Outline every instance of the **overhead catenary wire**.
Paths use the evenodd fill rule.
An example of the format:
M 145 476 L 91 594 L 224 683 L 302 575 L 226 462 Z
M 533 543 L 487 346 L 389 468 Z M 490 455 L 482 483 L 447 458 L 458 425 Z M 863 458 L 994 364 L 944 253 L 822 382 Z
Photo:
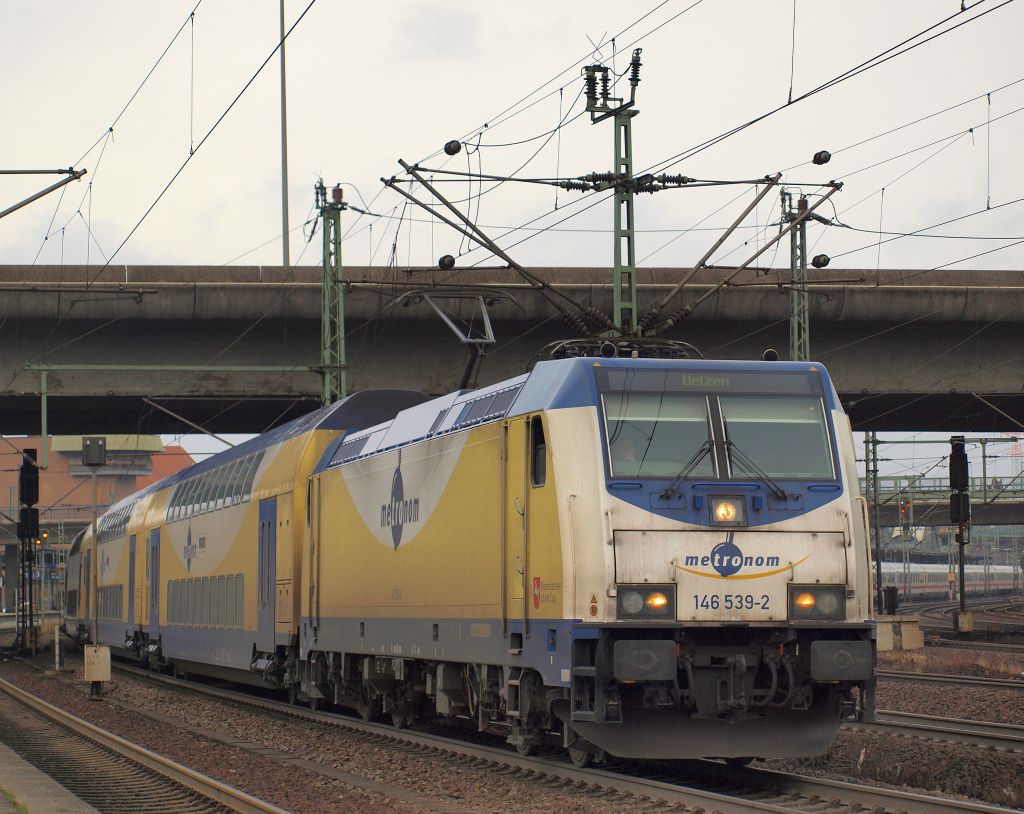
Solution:
M 538 103 L 548 96 L 553 95 L 554 91 L 519 110 L 519 106 L 531 99 L 550 85 L 557 82 L 591 58 L 592 52 L 588 53 L 554 75 L 495 115 L 487 119 L 484 124 L 465 133 L 460 140 L 470 138 L 483 129 L 492 130 L 527 109 Z M 611 38 L 615 39 L 622 36 L 668 4 L 673 0 L 661 0 L 649 10 L 634 20 Z M 701 4 L 703 0 L 695 1 L 640 37 L 648 36 Z M 423 158 L 417 163 L 422 163 L 438 156 L 441 150 L 436 150 Z
M 317 1 L 311 0 L 249 79 L 207 131 L 191 153 L 185 159 L 143 214 L 138 221 L 94 275 L 87 280 L 84 290 L 69 304 L 67 311 L 60 312 L 50 332 L 50 336 L 74 305 L 81 300 L 103 272 L 127 243 L 171 187 L 194 156 L 223 121 L 278 51 L 282 44 L 302 21 Z M 91 329 L 44 353 L 40 358 L 47 356 L 59 349 L 67 346 L 120 319 L 116 317 L 99 326 Z M 27 367 L 28 362 L 17 368 L 3 389 L 7 389 Z M 145 79 L 115 120 L 115 123 L 124 113 L 146 81 Z M 175 40 L 188 22 L 188 17 L 175 36 Z M 151 75 L 156 66 L 154 65 L 147 77 Z M 164 53 L 170 48 L 170 43 Z
M 161 63 L 181 34 L 190 23 L 194 23 L 195 13 L 202 4 L 202 0 L 198 1 L 173 35 L 170 40 L 111 123 L 73 165 L 79 165 L 102 143 L 105 151 L 107 142 L 112 135 L 116 126 L 131 106 Z M 47 240 L 51 236 L 50 231 L 63 199 L 63 189 L 60 197 L 42 243 L 33 262 L 34 266 Z M 98 167 L 99 161 L 93 171 L 94 179 Z M 100 159 L 102 161 L 102 149 Z
M 789 90 L 787 103 L 791 104 L 793 100 L 793 92 L 795 72 L 795 39 L 797 11 L 796 0 L 793 0 L 792 26 L 791 33 L 791 57 Z
M 1015 0 L 1006 0 L 991 8 L 936 33 L 918 42 L 913 42 L 964 13 L 972 11 L 987 0 L 981 0 L 973 6 L 950 15 L 909 37 L 808 91 L 794 98 L 792 102 L 777 106 L 745 122 L 706 140 L 650 167 L 646 171 L 663 170 L 694 156 L 785 109 L 881 65 L 914 49 L 933 41 L 1008 5 Z
M 100 274 L 127 243 L 161 200 L 190 162 L 231 111 L 281 47 L 284 42 L 304 18 L 317 1 L 311 0 L 281 39 L 274 47 L 253 74 L 245 83 L 225 109 L 217 118 L 158 194 L 140 218 L 112 253 L 109 260 L 89 282 L 86 287 L 96 280 Z M 69 305 L 69 310 L 81 298 L 81 294 Z
M 825 82 L 794 99 L 792 104 L 798 103 L 860 74 L 877 67 L 894 58 L 952 32 L 1009 4 L 1014 0 L 1005 0 L 997 5 L 922 39 L 926 35 L 957 17 L 961 12 L 948 16 Z M 697 145 L 648 167 L 644 172 L 664 170 L 683 159 L 691 157 L 752 126 L 785 108 L 788 104 L 774 108 Z M 508 246 L 507 250 L 534 238 L 543 232 L 535 232 Z M 552 213 L 546 212 L 526 222 L 531 224 Z M 576 200 L 580 203 L 590 195 Z M 561 223 L 568 218 L 562 218 L 556 223 Z M 580 211 L 592 208 L 586 205 Z M 501 241 L 505 235 L 496 238 Z M 970 9 L 975 9 L 980 3 Z
M 941 237 L 958 240 L 957 236 L 947 235 L 938 235 L 934 236 L 921 234 L 924 232 L 966 219 L 981 214 L 1024 202 L 1024 196 L 989 208 L 981 209 L 941 221 L 937 223 L 908 232 L 900 232 L 884 233 L 894 235 L 882 241 L 886 243 L 901 239 L 905 237 Z M 830 255 L 834 259 L 875 247 L 876 243 L 871 243 L 854 249 Z M 853 231 L 877 233 L 877 230 L 868 230 L 856 228 L 845 224 L 835 224 L 841 228 L 849 229 Z M 1007 238 L 970 236 L 966 239 L 999 239 L 1016 240 L 1016 236 Z
M 988 91 L 981 93 L 947 106 L 918 118 L 868 137 L 849 145 L 829 151 L 833 157 L 884 137 L 890 135 L 969 104 L 990 95 L 1024 82 L 1024 77 L 1019 78 Z M 802 167 L 811 165 L 813 161 L 806 161 L 784 168 L 783 173 Z

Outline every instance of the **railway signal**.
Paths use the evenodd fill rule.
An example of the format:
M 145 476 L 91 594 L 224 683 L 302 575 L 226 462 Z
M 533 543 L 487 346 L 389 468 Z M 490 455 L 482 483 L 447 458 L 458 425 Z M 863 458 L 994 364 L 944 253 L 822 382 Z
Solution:
M 951 492 L 950 499 L 950 519 L 958 528 L 955 538 L 959 548 L 959 611 L 957 615 L 957 631 L 963 633 L 970 632 L 973 628 L 973 617 L 966 609 L 965 595 L 966 591 L 965 566 L 965 547 L 969 542 L 970 514 L 971 510 L 969 490 L 969 464 L 966 452 L 964 436 L 954 436 L 950 438 L 951 450 L 949 461 L 949 475 Z
M 39 535 L 39 511 L 36 505 L 39 500 L 39 468 L 37 464 L 37 451 L 33 449 L 23 449 L 18 481 L 19 491 L 19 506 L 17 528 L 19 543 L 19 588 L 17 606 L 17 642 L 19 647 L 30 649 L 34 654 L 36 643 L 36 632 L 33 620 L 33 565 L 35 557 L 32 543 Z

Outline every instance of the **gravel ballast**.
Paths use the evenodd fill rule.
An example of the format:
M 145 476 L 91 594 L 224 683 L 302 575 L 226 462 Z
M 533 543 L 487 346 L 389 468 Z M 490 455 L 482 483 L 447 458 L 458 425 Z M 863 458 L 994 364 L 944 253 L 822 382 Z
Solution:
M 596 813 L 623 811 L 637 806 L 600 799 L 575 789 L 553 789 L 485 767 L 477 769 L 436 754 L 425 754 L 390 744 L 382 744 L 344 729 L 255 710 L 116 673 L 105 703 L 88 702 L 78 658 L 68 658 L 77 671 L 53 677 L 17 661 L 0 662 L 0 675 L 77 715 L 205 773 L 294 812 L 486 812 L 490 811 Z M 812 760 L 755 762 L 772 768 L 851 781 L 913 788 L 1016 807 L 1024 803 L 1024 754 L 859 731 L 842 731 L 826 755 Z M 1024 725 L 1024 699 L 1016 692 L 880 682 L 878 708 Z M 222 741 L 235 739 L 257 747 L 263 754 Z M 207 731 L 206 738 L 182 729 L 178 725 Z

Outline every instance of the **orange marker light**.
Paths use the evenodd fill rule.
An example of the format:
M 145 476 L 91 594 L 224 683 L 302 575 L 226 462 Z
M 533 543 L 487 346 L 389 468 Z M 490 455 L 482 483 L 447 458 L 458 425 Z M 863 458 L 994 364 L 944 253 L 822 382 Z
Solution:
M 646 600 L 646 604 L 653 609 L 660 609 L 665 607 L 668 603 L 667 597 L 661 593 L 651 593 Z
M 799 608 L 806 610 L 808 610 L 814 607 L 816 603 L 815 598 L 811 593 L 802 593 L 797 596 L 795 600 L 795 605 Z
M 737 516 L 737 509 L 734 503 L 727 501 L 722 501 L 715 505 L 714 510 L 715 520 L 719 522 L 732 522 L 736 520 Z

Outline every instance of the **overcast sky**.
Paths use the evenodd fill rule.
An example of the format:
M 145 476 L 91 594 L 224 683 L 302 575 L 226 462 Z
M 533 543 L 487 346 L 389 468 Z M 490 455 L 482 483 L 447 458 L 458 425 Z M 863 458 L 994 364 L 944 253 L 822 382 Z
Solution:
M 580 65 L 602 58 L 622 72 L 636 44 L 644 48 L 634 132 L 635 170 L 656 166 L 697 178 L 750 179 L 783 169 L 790 182 L 846 181 L 846 187 L 823 212 L 859 229 L 907 232 L 992 206 L 997 207 L 932 232 L 1008 240 L 901 239 L 836 258 L 833 266 L 931 268 L 1024 238 L 1020 204 L 1001 205 L 1022 196 L 1023 82 L 986 94 L 1023 78 L 1024 3 L 981 0 L 959 15 L 959 0 L 860 2 L 795 0 L 786 0 L 547 3 L 390 2 L 372 5 L 318 0 L 287 40 L 291 253 L 293 262 L 318 263 L 318 244 L 303 253 L 302 224 L 309 214 L 314 180 L 346 181 L 349 200 L 363 199 L 380 218 L 347 216 L 346 262 L 432 264 L 441 253 L 460 254 L 459 236 L 409 208 L 377 179 L 400 172 L 398 158 L 444 167 L 440 146 L 455 137 L 481 147 L 448 160 L 447 167 L 538 178 L 612 169 L 612 124 L 592 125 L 582 111 Z M 137 264 L 281 263 L 279 75 L 276 57 L 263 70 L 123 247 L 116 251 L 170 179 L 272 50 L 278 35 L 278 3 L 204 0 L 189 23 L 193 2 L 4 3 L 0 40 L 4 56 L 2 168 L 74 166 L 89 170 L 85 180 L 21 210 L 0 224 L 1 263 L 85 263 L 89 222 L 94 236 L 87 260 Z M 682 229 L 725 226 L 754 194 L 751 188 L 673 190 L 640 199 L 638 257 L 642 265 L 682 266 L 697 259 L 717 233 Z M 602 203 L 562 223 L 560 228 L 591 231 L 546 231 L 512 250 L 526 265 L 610 265 L 610 203 Z M 559 192 L 541 187 L 507 183 L 473 200 L 473 217 L 497 234 L 528 221 L 543 228 L 583 207 L 580 192 Z M 799 96 L 952 15 L 935 33 L 991 10 L 987 15 L 797 104 L 678 164 L 667 159 L 787 102 Z M 835 255 L 876 242 L 871 234 L 811 226 L 815 250 Z M 0 177 L 5 206 L 56 180 L 50 176 Z M 953 268 L 1020 268 L 1024 247 L 1014 247 L 962 262 Z M 713 259 L 736 263 L 764 233 L 751 227 Z M 773 193 L 746 225 L 763 227 L 777 218 L 778 198 Z M 970 99 L 976 100 L 855 148 L 850 145 Z M 173 44 L 113 129 L 108 130 L 172 38 Z M 821 148 L 836 154 L 825 168 L 805 163 Z M 465 199 L 471 190 L 464 183 L 444 185 L 452 198 Z M 307 2 L 286 2 L 288 25 L 304 11 Z M 550 139 L 540 138 L 562 118 L 567 124 Z M 526 230 L 503 239 L 505 246 L 534 234 Z M 478 250 L 459 263 L 487 262 Z
M 1019 269 L 1024 258 L 1022 213 L 1024 121 L 1023 3 L 981 0 L 959 15 L 960 0 L 795 1 L 781 0 L 670 0 L 663 2 L 374 3 L 315 2 L 287 40 L 291 261 L 318 264 L 318 241 L 305 248 L 314 181 L 345 182 L 347 199 L 381 217 L 346 214 L 346 264 L 428 265 L 445 253 L 460 255 L 460 267 L 489 259 L 380 184 L 379 177 L 401 174 L 398 157 L 428 166 L 530 177 L 573 176 L 612 168 L 612 123 L 591 124 L 582 110 L 580 66 L 600 60 L 623 72 L 634 47 L 644 48 L 634 132 L 635 165 L 707 179 L 752 179 L 784 169 L 787 182 L 845 181 L 845 186 L 821 212 L 863 232 L 811 225 L 812 250 L 834 256 L 832 268 Z M 0 222 L 0 264 L 104 263 L 127 264 L 279 264 L 281 260 L 279 68 L 275 55 L 205 142 L 205 136 L 271 52 L 278 38 L 278 3 L 204 0 L 189 21 L 195 2 L 8 2 L 0 6 L 0 44 L 6 80 L 0 87 L 5 125 L 0 131 L 0 170 L 73 166 L 89 170 L 85 179 L 30 205 Z M 579 193 L 521 184 L 479 187 L 458 183 L 443 188 L 496 236 L 529 223 L 501 240 L 526 265 L 611 265 L 611 204 Z M 665 191 L 638 200 L 638 264 L 681 267 L 696 260 L 753 195 L 753 187 Z M 951 16 L 925 36 L 962 26 L 800 102 L 679 163 L 669 159 L 810 91 Z M 775 229 L 779 199 L 773 193 L 712 261 L 737 264 Z M 0 209 L 46 186 L 53 176 L 0 176 Z M 943 238 L 900 238 L 876 248 L 874 231 L 907 232 L 975 213 L 929 232 Z M 451 160 L 438 150 L 453 137 L 472 145 Z M 288 0 L 285 11 L 289 27 L 308 5 Z M 827 167 L 808 163 L 820 148 L 835 153 Z M 197 146 L 195 154 L 158 202 L 162 190 Z M 787 265 L 785 249 L 764 262 Z

